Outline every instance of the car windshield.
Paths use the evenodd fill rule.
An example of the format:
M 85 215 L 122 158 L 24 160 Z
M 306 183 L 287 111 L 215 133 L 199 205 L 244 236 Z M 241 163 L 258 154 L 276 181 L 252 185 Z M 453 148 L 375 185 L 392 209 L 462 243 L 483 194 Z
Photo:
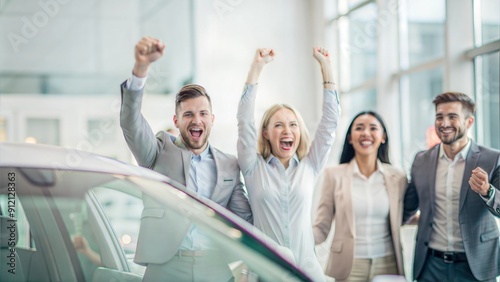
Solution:
M 176 238 L 169 238 L 168 229 L 185 228 L 187 221 L 190 232 L 200 232 L 210 239 L 208 252 L 214 261 L 228 263 L 236 281 L 308 281 L 308 278 L 279 253 L 279 248 L 249 224 L 221 207 L 199 198 L 175 185 L 135 175 L 104 172 L 22 167 L 2 165 L 0 169 L 0 209 L 2 244 L 2 261 L 6 257 L 11 265 L 2 263 L 0 278 L 14 271 L 20 281 L 109 281 L 113 279 L 132 281 L 141 281 L 146 267 L 135 262 L 141 219 L 157 216 L 170 216 L 174 219 L 169 226 L 154 228 L 149 232 L 156 232 L 167 242 Z M 161 206 L 161 215 L 158 210 L 144 209 L 145 203 Z

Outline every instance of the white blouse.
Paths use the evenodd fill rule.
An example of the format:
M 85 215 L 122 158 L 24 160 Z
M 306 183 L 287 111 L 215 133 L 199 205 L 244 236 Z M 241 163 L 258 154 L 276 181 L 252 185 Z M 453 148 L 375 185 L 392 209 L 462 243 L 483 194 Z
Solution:
M 307 155 L 300 162 L 295 155 L 290 161 L 289 167 L 286 169 L 277 158 L 271 155 L 266 160 L 256 151 L 257 133 L 254 120 L 255 104 L 257 85 L 246 85 L 238 109 L 238 161 L 245 180 L 253 215 L 254 225 L 279 244 L 290 249 L 298 266 L 316 281 L 325 281 L 322 269 L 315 254 L 311 215 L 313 193 L 317 179 L 327 160 L 330 150 L 335 138 L 335 132 L 340 115 L 340 108 L 338 95 L 336 91 L 325 89 L 324 93 L 323 114 L 314 139 Z
M 359 168 L 355 160 L 353 159 L 354 164 L 352 188 L 351 190 L 356 234 L 354 253 L 354 258 L 377 258 L 386 256 L 394 253 L 389 222 L 389 200 L 384 177 L 381 171 L 384 167 L 378 162 L 377 170 L 371 175 L 368 178 L 359 172 Z

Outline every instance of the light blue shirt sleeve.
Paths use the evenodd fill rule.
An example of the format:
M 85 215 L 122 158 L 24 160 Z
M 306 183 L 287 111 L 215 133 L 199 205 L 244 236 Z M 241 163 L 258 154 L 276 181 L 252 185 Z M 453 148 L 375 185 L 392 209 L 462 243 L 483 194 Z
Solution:
M 495 188 L 492 189 L 493 191 L 490 198 L 482 197 L 484 196 L 480 195 L 481 198 L 485 201 L 488 206 L 492 206 L 495 198 L 496 190 Z M 492 187 L 491 185 L 490 187 Z

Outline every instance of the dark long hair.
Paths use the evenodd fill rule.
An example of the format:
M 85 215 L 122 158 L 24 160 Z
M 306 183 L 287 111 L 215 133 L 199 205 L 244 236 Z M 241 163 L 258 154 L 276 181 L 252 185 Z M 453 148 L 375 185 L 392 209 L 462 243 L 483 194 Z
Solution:
M 351 123 L 348 128 L 346 135 L 342 152 L 340 159 L 340 164 L 349 163 L 353 159 L 355 155 L 355 151 L 353 145 L 349 141 L 349 140 L 354 122 L 359 116 L 364 115 L 370 115 L 374 117 L 378 120 L 382 127 L 385 134 L 385 143 L 381 144 L 379 148 L 378 147 L 377 158 L 383 163 L 390 164 L 389 155 L 389 136 L 384 122 L 381 116 L 377 113 L 373 111 L 364 111 L 359 113 L 352 119 Z

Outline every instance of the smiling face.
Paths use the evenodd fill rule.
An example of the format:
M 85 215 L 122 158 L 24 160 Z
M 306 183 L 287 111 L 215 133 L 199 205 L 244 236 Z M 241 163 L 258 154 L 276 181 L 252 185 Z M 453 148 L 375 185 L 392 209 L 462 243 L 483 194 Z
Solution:
M 294 113 L 290 109 L 282 108 L 274 113 L 271 117 L 267 126 L 263 132 L 263 136 L 269 143 L 271 147 L 271 152 L 275 157 L 279 159 L 284 166 L 288 168 L 288 163 L 290 159 L 296 152 L 300 142 L 301 134 L 298 120 Z
M 180 103 L 173 120 L 175 125 L 179 130 L 184 143 L 188 149 L 197 155 L 204 151 L 208 144 L 208 139 L 214 120 L 214 116 L 211 112 L 210 104 L 208 100 L 205 96 L 199 96 L 199 97 L 187 99 L 181 102 Z
M 353 122 L 349 138 L 349 143 L 353 146 L 356 156 L 373 157 L 377 158 L 378 151 L 380 146 L 385 140 L 386 136 L 383 128 L 381 124 L 375 116 L 369 114 L 365 114 L 357 117 Z
M 474 120 L 473 116 L 469 114 L 467 110 L 464 110 L 462 104 L 458 102 L 439 103 L 436 107 L 436 113 L 435 124 L 436 132 L 438 136 L 444 144 L 449 145 L 457 144 L 463 147 L 468 142 L 467 133 L 468 129 L 472 126 Z

